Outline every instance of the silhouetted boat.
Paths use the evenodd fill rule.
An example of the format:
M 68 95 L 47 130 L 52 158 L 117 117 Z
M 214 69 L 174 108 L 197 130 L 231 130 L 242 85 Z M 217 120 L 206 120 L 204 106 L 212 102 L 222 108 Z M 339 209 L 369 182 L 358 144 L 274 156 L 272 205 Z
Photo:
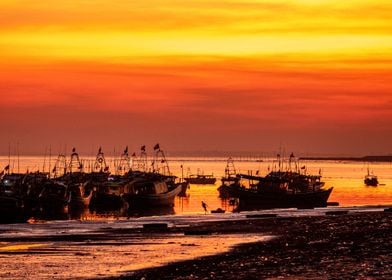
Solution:
M 334 187 L 323 189 L 324 183 L 320 180 L 322 176 L 309 175 L 301 174 L 297 172 L 283 172 L 279 171 L 269 173 L 267 176 L 263 177 L 239 174 L 240 178 L 251 180 L 249 187 L 242 186 L 236 190 L 239 200 L 239 210 L 267 209 L 276 208 L 303 208 L 326 207 L 328 199 Z
M 189 177 L 183 179 L 190 184 L 215 184 L 216 180 L 216 178 L 212 175 L 214 174 L 209 175 L 199 174 L 193 174 L 189 175 Z
M 10 186 L 11 181 L 11 177 L 5 180 L 7 182 L 2 181 L 0 187 L 0 223 L 9 223 L 26 222 L 29 217 L 28 217 L 26 212 L 21 194 L 14 188 Z
M 170 206 L 174 206 L 174 198 L 181 192 L 182 188 L 182 183 L 174 183 L 174 181 L 167 181 L 162 178 L 159 174 L 149 174 L 144 178 L 142 177 L 136 178 L 125 186 L 123 198 L 128 204 L 130 208 L 146 208 L 153 207 Z
M 376 175 L 372 174 L 371 175 L 368 168 L 368 172 L 364 179 L 364 182 L 366 186 L 378 186 L 379 182 L 378 181 L 378 177 Z
M 186 197 L 187 195 L 187 191 L 190 187 L 190 184 L 187 182 L 183 181 L 179 183 L 177 183 L 181 185 L 181 190 L 179 194 L 177 195 L 180 197 Z
M 29 202 L 27 198 L 31 188 L 34 188 L 34 185 L 30 185 L 30 183 L 33 183 L 32 174 L 28 173 L 24 174 L 17 173 L 5 174 L 5 176 L 3 171 L 1 175 L 0 190 L 0 223 L 13 223 L 26 222 L 30 218 L 31 214 L 31 209 Z M 43 175 L 36 173 L 34 176 Z M 45 177 L 46 175 L 42 176 Z
M 69 191 L 68 206 L 70 211 L 77 210 L 82 210 L 85 208 L 89 207 L 90 202 L 93 194 L 93 191 L 90 189 L 86 189 L 85 187 L 90 182 L 86 182 L 82 184 L 76 184 L 69 186 L 69 188 L 68 193 Z
M 50 181 L 45 183 L 41 192 L 38 197 L 41 214 L 48 216 L 54 216 L 66 213 L 69 200 L 68 186 L 62 182 L 54 181 Z
M 236 170 L 233 159 L 230 157 L 227 161 L 225 169 L 225 174 L 221 179 L 222 184 L 219 188 L 218 186 L 219 197 L 223 199 L 226 199 L 232 197 L 237 197 L 238 193 L 237 195 L 236 189 L 240 188 L 240 183 L 239 185 L 240 178 L 235 175 L 237 175 Z
M 124 187 L 128 180 L 119 176 L 109 176 L 108 181 L 102 182 L 94 183 L 89 187 L 93 189 L 93 194 L 89 206 L 90 209 L 99 211 L 104 210 L 114 210 L 119 209 L 123 207 L 123 203 L 122 196 L 124 192 Z

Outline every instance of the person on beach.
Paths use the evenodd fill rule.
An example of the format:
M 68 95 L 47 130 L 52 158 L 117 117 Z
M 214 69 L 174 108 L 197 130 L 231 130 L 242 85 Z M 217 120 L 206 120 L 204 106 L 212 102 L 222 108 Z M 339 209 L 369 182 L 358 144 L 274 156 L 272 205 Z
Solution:
M 206 215 L 207 213 L 207 209 L 208 205 L 203 201 L 201 202 L 202 204 L 202 206 L 205 212 Z

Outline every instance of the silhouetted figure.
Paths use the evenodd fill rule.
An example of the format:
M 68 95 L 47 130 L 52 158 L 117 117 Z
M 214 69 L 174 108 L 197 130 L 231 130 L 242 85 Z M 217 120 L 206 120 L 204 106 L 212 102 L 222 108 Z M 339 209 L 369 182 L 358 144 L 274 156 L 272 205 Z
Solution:
M 202 204 L 202 206 L 205 212 L 206 215 L 207 213 L 207 209 L 208 205 L 203 201 L 201 202 Z

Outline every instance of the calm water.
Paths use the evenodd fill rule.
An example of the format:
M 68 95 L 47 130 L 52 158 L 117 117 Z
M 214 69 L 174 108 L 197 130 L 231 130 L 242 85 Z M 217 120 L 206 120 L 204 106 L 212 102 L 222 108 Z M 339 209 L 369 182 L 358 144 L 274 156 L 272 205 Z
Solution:
M 334 188 L 329 200 L 339 202 L 341 206 L 355 206 L 392 204 L 392 163 L 373 163 L 370 165 L 364 162 L 336 161 L 306 161 L 298 163 L 301 166 L 306 165 L 307 173 L 314 174 L 318 174 L 320 170 L 327 187 L 333 186 Z M 168 158 L 171 172 L 178 177 L 185 176 L 190 173 L 194 174 L 198 172 L 206 174 L 213 174 L 218 179 L 215 185 L 192 185 L 188 191 L 189 196 L 185 198 L 177 198 L 174 210 L 174 214 L 181 214 L 202 213 L 201 201 L 205 201 L 208 205 L 210 209 L 223 208 L 229 211 L 231 208 L 219 199 L 217 189 L 221 183 L 219 179 L 223 176 L 226 164 L 226 158 L 201 158 L 178 157 L 174 158 Z M 234 161 L 237 172 L 244 173 L 252 172 L 254 175 L 258 170 L 260 175 L 266 175 L 268 171 L 276 166 L 276 162 L 272 159 L 264 159 L 261 163 L 254 160 L 238 159 Z M 10 162 L 14 172 L 25 172 L 27 169 L 31 171 L 40 170 L 42 171 L 45 163 L 45 170 L 49 170 L 49 162 L 48 158 L 40 157 L 20 157 L 18 162 L 18 158 L 12 158 Z M 363 177 L 366 175 L 368 167 L 379 179 L 380 185 L 377 187 L 368 187 L 363 184 Z M 7 157 L 0 157 L 0 168 L 6 166 L 9 161 Z M 95 158 L 84 158 L 84 166 L 90 166 Z M 115 161 L 107 157 L 108 164 L 113 165 Z M 53 168 L 55 161 L 54 157 L 51 160 L 51 168 Z

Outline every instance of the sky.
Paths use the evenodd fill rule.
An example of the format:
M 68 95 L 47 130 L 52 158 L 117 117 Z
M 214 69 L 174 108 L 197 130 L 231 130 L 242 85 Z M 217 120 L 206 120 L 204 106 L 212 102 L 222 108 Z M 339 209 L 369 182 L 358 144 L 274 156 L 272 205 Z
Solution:
M 137 1 L 115 0 L 63 0 L 53 1 L 1 0 L 0 5 L 0 113 L 1 121 L 0 154 L 14 153 L 16 149 L 23 154 L 42 154 L 50 147 L 53 152 L 70 152 L 72 147 L 85 154 L 95 154 L 99 146 L 108 151 L 119 151 L 127 145 L 135 152 L 144 144 L 151 150 L 155 142 L 170 153 L 250 152 L 271 153 L 282 147 L 301 155 L 368 155 L 392 153 L 392 5 L 389 0 L 306 1 L 210 0 L 149 0 Z

